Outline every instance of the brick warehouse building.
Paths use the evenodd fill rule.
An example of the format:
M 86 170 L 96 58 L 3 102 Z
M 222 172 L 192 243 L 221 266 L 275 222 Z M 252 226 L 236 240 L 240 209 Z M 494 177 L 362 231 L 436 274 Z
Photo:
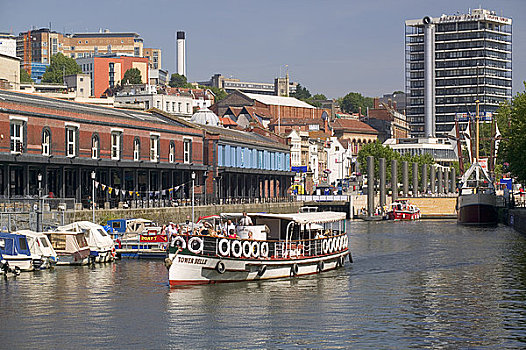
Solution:
M 153 195 L 165 198 L 189 198 L 191 173 L 196 172 L 196 193 L 198 197 L 219 198 L 221 193 L 237 194 L 227 186 L 235 186 L 230 183 L 219 184 L 228 188 L 217 188 L 217 144 L 223 142 L 231 142 L 220 132 L 208 132 L 198 125 L 189 123 L 156 110 L 145 112 L 119 110 L 64 101 L 5 91 L 0 92 L 0 196 L 7 198 L 35 196 L 39 193 L 38 174 L 42 175 L 42 188 L 44 193 L 63 198 L 74 198 L 78 202 L 86 203 L 91 193 L 91 172 L 96 171 L 96 181 L 114 189 L 111 193 L 100 185 L 97 189 L 97 198 L 100 206 L 107 202 L 113 207 L 119 203 Z M 259 180 L 267 181 L 274 175 L 281 175 L 283 184 L 287 182 L 288 171 L 274 170 Z M 276 197 L 279 191 L 269 192 L 258 191 L 255 196 L 267 197 L 271 194 Z M 187 183 L 177 193 L 163 191 Z M 271 142 L 263 146 L 269 147 Z

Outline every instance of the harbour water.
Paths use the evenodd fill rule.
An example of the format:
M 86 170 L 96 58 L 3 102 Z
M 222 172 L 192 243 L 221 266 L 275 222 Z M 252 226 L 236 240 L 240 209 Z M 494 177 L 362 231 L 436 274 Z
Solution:
M 526 348 L 526 237 L 505 226 L 494 228 L 475 228 L 458 226 L 455 221 L 422 221 L 418 222 L 353 222 L 348 225 L 354 264 L 346 263 L 345 268 L 313 276 L 297 279 L 212 285 L 175 289 L 168 288 L 166 269 L 161 261 L 122 260 L 116 263 L 91 267 L 62 267 L 0 280 L 0 347 L 5 349 L 26 348 L 153 348 L 388 348 L 392 349 L 427 348 Z

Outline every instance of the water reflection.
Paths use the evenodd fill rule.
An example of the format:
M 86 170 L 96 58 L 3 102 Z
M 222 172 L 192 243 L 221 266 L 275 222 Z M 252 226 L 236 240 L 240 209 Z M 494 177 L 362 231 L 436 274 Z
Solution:
M 75 348 L 80 346 L 90 348 L 245 348 L 431 348 L 523 348 L 526 342 L 526 238 L 505 227 L 480 229 L 457 226 L 454 221 L 426 221 L 418 223 L 352 223 L 348 227 L 355 264 L 319 275 L 295 279 L 199 286 L 169 290 L 167 272 L 162 262 L 129 260 L 93 267 L 59 267 L 54 270 L 23 274 L 18 277 L 0 281 L 0 336 L 3 340 L 2 348 Z

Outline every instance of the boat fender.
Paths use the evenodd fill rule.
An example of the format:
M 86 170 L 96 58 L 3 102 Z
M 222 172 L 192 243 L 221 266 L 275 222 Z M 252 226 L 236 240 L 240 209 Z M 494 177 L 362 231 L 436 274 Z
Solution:
M 291 276 L 296 276 L 298 274 L 299 270 L 299 268 L 297 264 L 293 264 L 291 267 L 291 268 L 290 272 Z
M 351 252 L 349 250 L 348 258 L 349 256 L 349 262 L 352 263 L 353 263 L 353 260 Z
M 183 237 L 179 236 L 177 236 L 172 242 L 172 247 L 174 247 L 176 246 L 182 249 L 185 249 L 186 247 L 186 243 Z
M 233 256 L 237 258 L 241 257 L 242 253 L 242 243 L 238 240 L 234 240 L 231 244 L 231 252 Z
M 259 242 L 255 241 L 251 243 L 251 249 L 252 257 L 257 258 L 260 256 L 260 247 Z
M 257 270 L 257 274 L 259 277 L 263 276 L 266 271 L 267 267 L 266 265 L 260 265 Z
M 345 256 L 342 255 L 339 259 L 340 261 L 340 265 L 342 268 L 345 264 Z
M 198 237 L 193 237 L 189 239 L 188 244 L 188 250 L 193 253 L 195 254 L 199 254 L 202 253 L 204 247 L 204 243 L 202 238 Z M 194 248 L 195 244 L 193 243 L 197 242 L 198 245 L 197 248 Z
M 328 254 L 329 252 L 329 239 L 324 239 L 322 242 L 322 248 L 323 254 Z
M 252 246 L 250 241 L 244 241 L 242 245 L 243 256 L 246 258 L 250 258 L 252 254 L 251 250 L 252 250 L 251 246 Z
M 324 263 L 323 261 L 319 261 L 317 265 L 317 268 L 318 272 L 322 272 L 324 269 Z
M 338 257 L 336 261 L 336 265 L 337 269 L 338 267 L 342 267 L 344 263 L 342 257 Z
M 13 270 L 14 275 L 16 276 L 20 275 L 21 271 L 20 267 L 16 266 L 15 266 Z
M 225 264 L 221 261 L 220 261 L 217 263 L 215 268 L 218 273 L 222 274 L 226 271 Z
M 226 256 L 230 255 L 230 251 L 231 247 L 229 239 L 223 238 L 219 241 L 219 252 L 222 256 Z
M 268 242 L 262 242 L 260 248 L 260 253 L 261 257 L 267 258 L 269 253 L 269 246 Z

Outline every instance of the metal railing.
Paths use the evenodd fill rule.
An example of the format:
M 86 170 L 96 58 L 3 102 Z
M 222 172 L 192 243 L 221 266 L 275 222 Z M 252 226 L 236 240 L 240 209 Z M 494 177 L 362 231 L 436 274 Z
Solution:
M 169 248 L 170 253 L 175 253 L 180 247 L 185 248 L 196 254 L 213 257 L 228 257 L 252 259 L 254 258 L 273 259 L 289 259 L 322 256 L 344 251 L 348 248 L 348 237 L 346 233 L 319 238 L 298 240 L 283 241 L 253 240 L 210 236 L 194 235 L 180 235 L 173 237 L 170 243 Z M 233 245 L 240 247 L 241 252 L 236 255 L 233 251 Z M 247 246 L 246 242 L 250 242 L 250 249 L 249 254 L 246 254 L 245 247 Z M 263 254 L 262 251 L 264 243 L 268 248 L 268 253 Z M 220 244 L 225 244 L 229 247 L 226 250 L 219 247 Z M 189 244 L 198 244 L 202 246 L 189 247 Z M 192 240 L 195 236 L 199 240 Z M 229 254 L 222 254 L 227 250 Z

